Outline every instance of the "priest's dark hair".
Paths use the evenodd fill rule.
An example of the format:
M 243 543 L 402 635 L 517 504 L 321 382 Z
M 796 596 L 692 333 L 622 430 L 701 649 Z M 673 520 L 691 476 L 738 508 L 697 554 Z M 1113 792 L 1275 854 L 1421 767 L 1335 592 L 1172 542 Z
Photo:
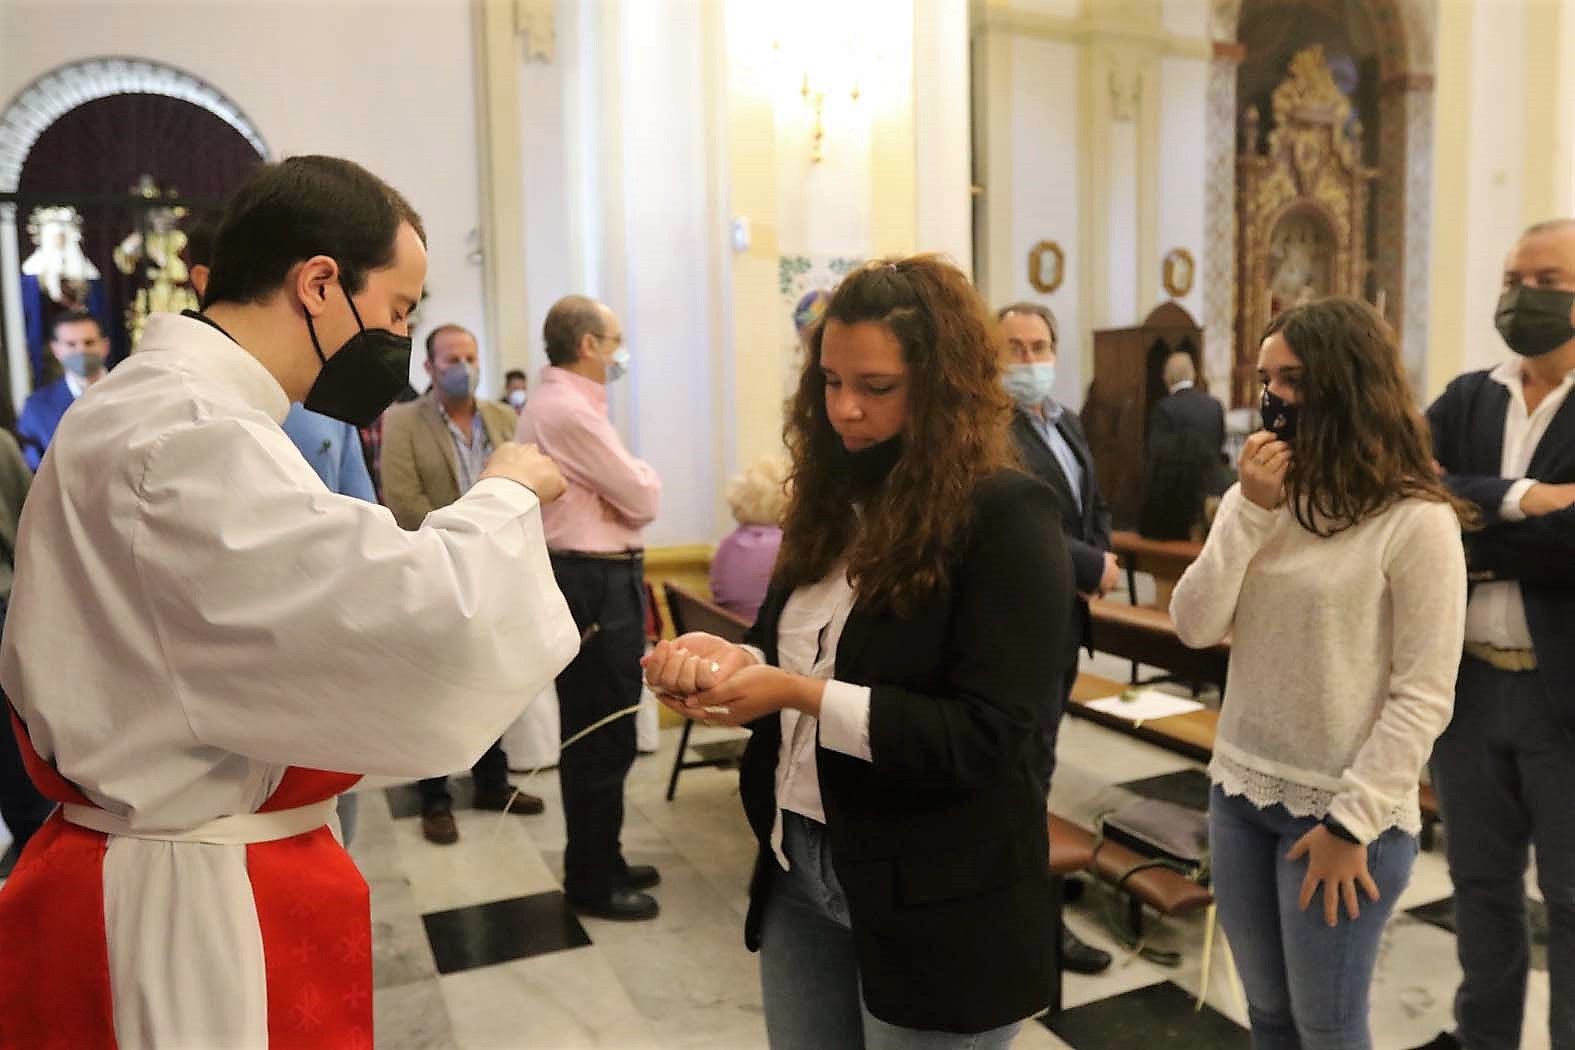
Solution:
M 186 252 L 188 265 L 212 267 L 219 219 L 212 217 L 204 217 L 187 232 L 187 243 Z
M 400 193 L 353 161 L 310 154 L 259 167 L 229 200 L 218 230 L 204 306 L 222 302 L 249 303 L 263 301 L 283 285 L 292 267 L 319 254 L 335 259 L 346 294 L 361 292 L 369 272 L 393 265 L 396 235 L 402 222 L 408 222 L 425 244 L 425 233 L 419 216 Z

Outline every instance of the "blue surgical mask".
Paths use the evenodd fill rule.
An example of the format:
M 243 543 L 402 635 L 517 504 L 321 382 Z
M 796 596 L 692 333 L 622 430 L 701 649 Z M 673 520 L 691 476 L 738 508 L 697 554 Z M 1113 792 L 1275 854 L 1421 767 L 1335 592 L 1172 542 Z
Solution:
M 628 373 L 631 357 L 629 350 L 621 345 L 611 356 L 607 362 L 606 375 L 607 382 L 614 382 Z
M 463 398 L 474 394 L 479 380 L 479 370 L 466 362 L 456 362 L 436 374 L 435 380 L 440 390 L 450 398 Z
M 1003 378 L 1005 389 L 1019 406 L 1026 408 L 1039 405 L 1049 398 L 1055 379 L 1055 362 L 1033 362 L 1008 365 Z

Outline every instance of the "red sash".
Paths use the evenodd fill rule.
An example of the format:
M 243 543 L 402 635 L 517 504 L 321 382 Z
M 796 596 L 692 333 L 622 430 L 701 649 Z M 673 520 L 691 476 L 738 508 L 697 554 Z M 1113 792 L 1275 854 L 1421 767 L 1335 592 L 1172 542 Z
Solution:
M 58 809 L 30 842 L 0 893 L 0 1047 L 93 1050 L 116 1047 L 104 911 L 103 864 L 107 835 L 68 823 Z M 297 836 L 245 846 L 264 950 L 269 1050 L 368 1049 L 373 1047 L 371 945 L 368 886 L 326 826 Z M 327 800 L 355 785 L 359 776 L 291 767 L 259 812 L 280 811 Z M 14 710 L 11 721 L 28 775 L 46 797 L 58 803 L 93 804 L 36 752 Z

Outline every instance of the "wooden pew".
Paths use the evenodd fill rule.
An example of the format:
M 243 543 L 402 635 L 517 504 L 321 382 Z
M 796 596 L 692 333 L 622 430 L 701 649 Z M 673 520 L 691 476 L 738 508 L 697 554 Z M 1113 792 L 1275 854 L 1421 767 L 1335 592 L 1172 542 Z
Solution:
M 1203 544 L 1192 541 L 1163 541 L 1144 538 L 1135 531 L 1115 531 L 1111 537 L 1111 550 L 1117 554 L 1126 572 L 1130 599 L 1136 605 L 1136 574 L 1142 572 L 1154 576 L 1158 598 L 1155 607 L 1168 610 L 1170 594 L 1176 582 L 1201 552 Z
M 1066 875 L 1080 870 L 1091 872 L 1110 885 L 1118 885 L 1131 904 L 1131 924 L 1134 935 L 1141 935 L 1142 909 L 1146 906 L 1167 917 L 1184 915 L 1206 908 L 1214 902 L 1210 890 L 1176 871 L 1164 868 L 1150 868 L 1136 873 L 1122 881 L 1124 875 L 1148 859 L 1116 843 L 1103 842 L 1095 852 L 1095 834 L 1082 826 L 1051 813 L 1048 817 L 1050 844 L 1050 868 L 1055 884 L 1055 967 L 1049 1013 L 1053 1015 L 1062 1009 L 1062 970 L 1060 954 L 1061 935 L 1062 885 Z
M 751 625 L 740 617 L 670 581 L 663 584 L 668 611 L 675 637 L 691 632 L 702 631 L 739 644 Z M 725 766 L 736 763 L 742 747 L 727 749 L 728 753 L 703 759 L 685 760 L 694 721 L 684 718 L 679 743 L 666 795 L 668 802 L 674 798 L 679 777 L 684 769 Z
M 1228 639 L 1205 649 L 1192 649 L 1181 643 L 1168 611 L 1097 598 L 1089 601 L 1093 649 L 1132 661 L 1134 665 L 1134 682 L 1138 663 L 1165 669 L 1176 681 L 1213 683 L 1223 694 L 1231 644 Z

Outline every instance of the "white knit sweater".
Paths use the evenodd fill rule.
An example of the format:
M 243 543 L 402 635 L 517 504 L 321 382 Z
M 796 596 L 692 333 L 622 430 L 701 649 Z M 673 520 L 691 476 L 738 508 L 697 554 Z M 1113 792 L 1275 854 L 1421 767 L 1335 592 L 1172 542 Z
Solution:
M 1452 713 L 1455 680 L 1462 651 L 1467 582 L 1460 528 L 1450 506 L 1409 498 L 1332 537 L 1320 537 L 1301 527 L 1288 507 L 1265 511 L 1233 488 L 1226 494 L 1201 555 L 1177 583 L 1170 607 L 1179 637 L 1188 646 L 1202 647 L 1232 636 L 1228 680 L 1210 774 L 1216 784 L 1264 809 L 1279 802 L 1296 816 L 1331 816 L 1365 844 L 1393 825 L 1415 833 L 1421 828 L 1417 797 L 1420 772 Z

